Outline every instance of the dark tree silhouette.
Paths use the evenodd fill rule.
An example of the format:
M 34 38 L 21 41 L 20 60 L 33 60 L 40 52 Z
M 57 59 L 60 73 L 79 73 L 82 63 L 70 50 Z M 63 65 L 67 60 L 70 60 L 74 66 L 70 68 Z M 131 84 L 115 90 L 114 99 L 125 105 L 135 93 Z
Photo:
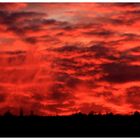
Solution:
M 13 116 L 9 110 L 5 112 L 4 116 L 0 116 L 0 129 L 1 131 L 0 136 L 20 136 L 25 137 L 29 136 L 36 137 L 34 136 L 45 137 L 43 136 L 50 137 L 58 136 L 63 137 L 68 137 L 72 136 L 72 137 L 76 136 L 81 137 L 102 137 L 100 136 L 106 137 L 104 136 L 111 137 L 117 137 L 126 136 L 124 137 L 133 136 L 140 136 L 140 113 L 138 112 L 137 111 L 130 115 L 123 115 L 110 113 L 106 114 L 97 114 L 93 112 L 91 112 L 87 115 L 80 112 L 69 116 L 36 116 L 32 110 L 31 111 L 29 116 L 24 116 L 23 111 L 24 110 L 20 109 L 20 116 Z
M 6 117 L 12 117 L 13 116 L 11 112 L 9 111 L 11 110 L 9 110 L 5 112 L 4 115 Z
M 134 114 L 134 116 L 140 116 L 140 113 L 137 111 L 135 111 Z

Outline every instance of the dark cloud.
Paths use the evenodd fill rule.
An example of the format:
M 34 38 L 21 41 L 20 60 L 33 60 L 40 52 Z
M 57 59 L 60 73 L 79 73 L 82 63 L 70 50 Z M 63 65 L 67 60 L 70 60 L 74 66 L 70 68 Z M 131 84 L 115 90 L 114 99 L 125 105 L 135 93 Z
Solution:
M 82 48 L 78 46 L 63 46 L 61 47 L 53 50 L 61 53 L 71 52 L 75 53 L 73 52 L 79 52 L 84 49 L 86 48 Z
M 92 111 L 98 113 L 104 113 L 102 112 L 107 113 L 112 112 L 111 108 L 105 107 L 102 105 L 100 105 L 92 103 L 88 104 L 90 103 L 83 103 L 82 105 L 81 103 L 79 110 L 80 108 L 80 111 L 87 114 Z
M 31 12 L 29 11 L 28 13 L 27 11 L 25 12 L 18 11 L 14 12 L 4 11 L 0 11 L 0 24 L 5 25 L 6 27 L 5 32 L 12 32 L 16 35 L 21 37 L 20 38 L 24 41 L 31 43 L 35 43 L 37 42 L 36 38 L 30 37 L 31 38 L 26 38 L 26 37 L 25 33 L 29 31 L 40 31 L 42 26 L 45 24 L 49 24 L 53 22 L 52 20 L 47 20 L 43 21 L 45 20 L 41 19 L 47 15 L 45 13 Z
M 112 83 L 123 83 L 133 81 L 140 81 L 140 66 L 134 65 L 130 65 L 123 63 L 106 63 L 108 64 L 103 64 L 102 67 L 103 71 L 105 74 L 104 78 L 103 76 L 102 79 L 103 80 L 105 80 Z
M 17 27 L 18 29 L 18 23 L 20 22 L 21 27 L 23 23 L 24 26 L 24 22 L 28 22 L 27 23 L 34 19 L 34 20 L 37 19 L 41 18 L 42 17 L 46 16 L 46 14 L 44 13 L 30 12 L 31 11 L 27 12 L 14 12 L 4 11 L 0 11 L 1 16 L 0 17 L 0 22 L 7 25 L 7 26 L 11 27 L 15 25 L 15 29 Z
M 116 33 L 109 30 L 101 29 L 103 30 L 96 30 L 98 31 L 94 30 L 92 31 L 93 30 L 86 32 L 84 32 L 84 34 L 93 36 L 106 37 L 112 36 Z
M 138 86 L 134 86 L 129 88 L 126 90 L 126 102 L 130 104 L 131 104 L 131 106 L 135 109 L 140 109 L 140 87 Z
M 129 52 L 140 52 L 140 46 L 137 46 L 128 50 L 126 51 Z
M 100 58 L 106 57 L 110 55 L 111 54 L 113 50 L 108 48 L 109 47 L 104 46 L 104 42 L 100 42 L 102 43 L 99 43 L 89 47 L 88 50 L 90 53 L 95 53 L 95 57 Z
M 73 46 L 63 46 L 59 48 L 53 49 L 53 51 L 57 51 L 56 52 L 65 54 L 66 53 L 71 54 L 69 55 L 74 56 L 74 54 L 80 55 L 75 57 L 76 59 L 80 58 L 78 59 L 82 58 L 85 59 L 85 58 L 89 59 L 87 58 L 91 59 L 102 58 L 106 58 L 112 60 L 116 59 L 115 53 L 116 55 L 117 51 L 113 50 L 115 49 L 110 48 L 106 42 L 94 42 L 93 45 L 86 47 L 78 45 L 76 46 L 77 45 Z M 68 61 L 74 61 L 72 62 L 75 63 L 77 62 L 74 62 L 75 61 L 71 59 L 71 60 L 69 59 Z
M 38 42 L 37 39 L 38 38 L 32 37 L 27 37 L 29 38 L 25 38 L 24 41 L 25 41 L 32 44 L 36 44 Z
M 5 102 L 8 96 L 8 91 L 6 90 L 7 89 L 1 86 L 0 87 L 0 103 L 1 103 Z
M 11 52 L 13 51 L 8 51 L 0 52 L 1 55 L 5 54 L 12 55 L 22 55 L 26 54 L 26 51 L 24 51 L 18 50 L 20 51 L 15 51 Z
M 47 98 L 47 99 L 52 100 L 59 102 L 65 101 L 71 99 L 75 98 L 74 97 L 73 93 L 72 95 L 71 92 L 68 88 L 67 90 L 67 86 L 65 86 L 65 82 L 64 84 L 53 84 L 51 88 L 50 86 L 49 92 Z

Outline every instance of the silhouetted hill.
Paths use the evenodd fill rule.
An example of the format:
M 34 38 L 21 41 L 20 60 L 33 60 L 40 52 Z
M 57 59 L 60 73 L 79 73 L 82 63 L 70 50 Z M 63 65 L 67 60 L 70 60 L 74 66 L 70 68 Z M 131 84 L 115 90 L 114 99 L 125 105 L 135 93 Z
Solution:
M 25 137 L 29 136 L 34 137 L 133 137 L 140 136 L 140 115 L 137 111 L 132 115 L 113 115 L 112 113 L 104 115 L 98 114 L 99 115 L 93 114 L 86 115 L 81 113 L 74 114 L 70 116 L 49 116 L 43 117 L 39 116 L 14 116 L 10 114 L 10 113 L 0 117 L 0 136 L 3 137 L 7 137 L 11 136 L 16 137 Z M 22 112 L 20 113 L 23 115 Z

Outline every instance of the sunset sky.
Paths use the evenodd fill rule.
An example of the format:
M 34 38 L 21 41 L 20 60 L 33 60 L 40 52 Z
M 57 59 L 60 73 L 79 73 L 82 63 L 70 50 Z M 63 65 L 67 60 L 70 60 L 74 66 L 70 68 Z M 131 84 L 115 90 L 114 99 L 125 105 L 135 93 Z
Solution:
M 126 4 L 128 3 L 41 3 L 0 3 L 0 114 L 2 115 L 5 111 L 9 110 L 14 114 L 18 114 L 21 107 L 25 114 L 29 114 L 32 109 L 37 115 L 65 115 L 75 113 L 77 112 L 88 113 L 92 111 L 99 113 L 106 113 L 110 112 L 123 114 L 130 113 L 137 110 L 140 111 L 140 4 L 136 3 Z

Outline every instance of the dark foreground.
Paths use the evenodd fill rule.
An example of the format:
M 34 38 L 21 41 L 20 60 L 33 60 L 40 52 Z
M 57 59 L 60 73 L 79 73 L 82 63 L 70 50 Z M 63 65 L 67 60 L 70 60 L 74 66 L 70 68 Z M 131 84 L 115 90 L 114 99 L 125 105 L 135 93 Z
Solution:
M 6 116 L 0 117 L 0 137 L 140 137 L 140 115 L 137 113 L 133 114 L 135 115 L 128 116 L 114 115 L 110 114 L 106 115 L 89 115 L 77 114 L 70 116 L 59 116 L 49 117 L 29 116 L 22 116 L 18 117 L 12 116 Z

